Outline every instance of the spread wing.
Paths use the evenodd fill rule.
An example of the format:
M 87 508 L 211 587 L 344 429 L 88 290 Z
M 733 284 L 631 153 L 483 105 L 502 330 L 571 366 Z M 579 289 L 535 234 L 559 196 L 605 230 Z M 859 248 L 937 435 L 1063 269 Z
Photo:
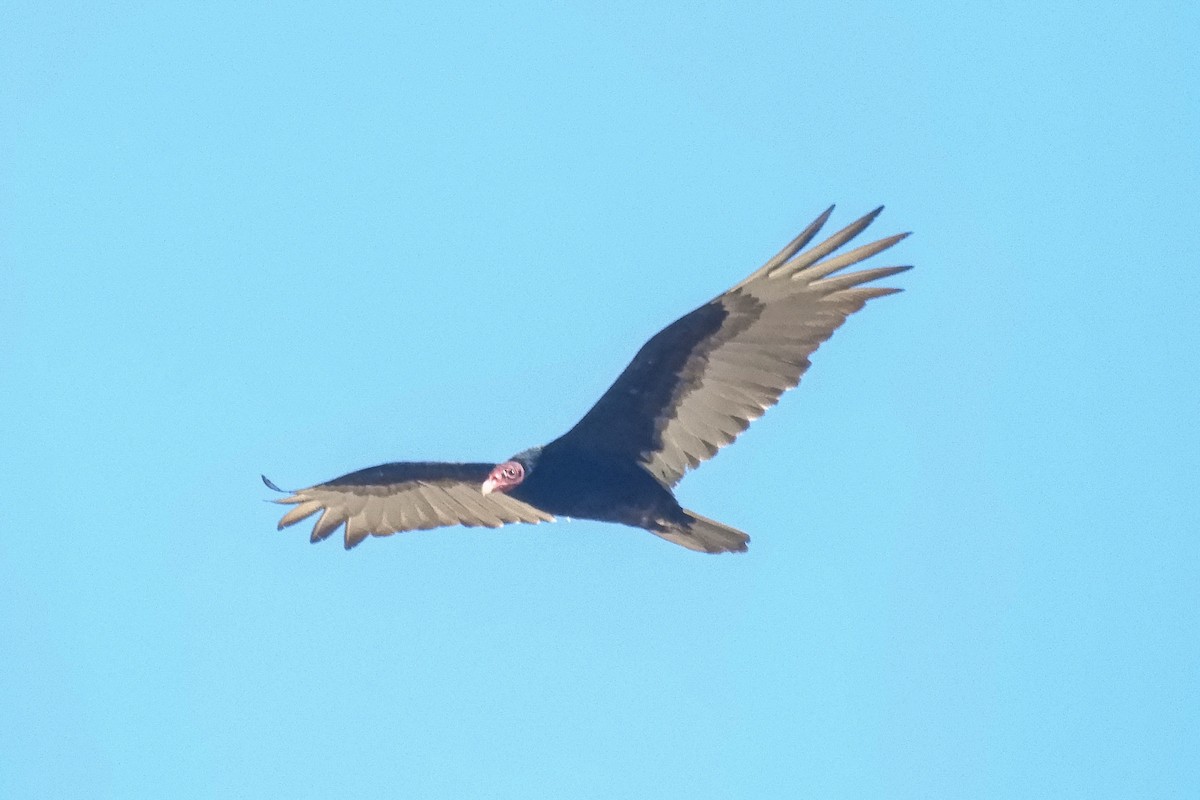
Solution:
M 577 444 L 637 460 L 666 486 L 673 486 L 690 469 L 714 455 L 719 448 L 729 444 L 788 389 L 796 386 L 808 367 L 810 356 L 845 320 L 871 299 L 901 291 L 864 284 L 907 270 L 908 266 L 884 267 L 834 274 L 894 245 L 909 234 L 902 233 L 834 255 L 877 218 L 882 206 L 807 251 L 800 252 L 816 235 L 834 210 L 832 206 L 773 258 L 738 285 L 665 328 L 648 341 L 608 391 L 563 439 Z
M 399 462 L 368 468 L 293 493 L 273 502 L 294 505 L 277 524 L 280 530 L 322 511 L 312 530 L 311 541 L 316 542 L 328 537 L 345 524 L 344 543 L 346 550 L 354 547 L 369 535 L 384 536 L 398 532 L 452 525 L 499 527 L 507 523 L 553 521 L 554 517 L 535 507 L 498 492 L 484 496 L 480 487 L 494 465 L 469 463 Z M 264 476 L 263 481 L 272 489 L 282 491 Z

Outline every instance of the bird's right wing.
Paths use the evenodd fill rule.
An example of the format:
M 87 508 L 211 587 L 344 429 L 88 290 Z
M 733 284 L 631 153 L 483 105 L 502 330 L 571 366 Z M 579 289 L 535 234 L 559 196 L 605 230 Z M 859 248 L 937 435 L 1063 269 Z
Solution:
M 399 532 L 453 525 L 497 527 L 508 523 L 554 521 L 553 516 L 500 492 L 483 495 L 480 488 L 494 465 L 474 463 L 400 462 L 368 468 L 295 492 L 274 502 L 296 506 L 284 515 L 277 526 L 280 530 L 323 511 L 312 529 L 311 541 L 316 542 L 328 537 L 344 524 L 344 547 L 353 548 L 369 535 L 384 536 Z M 263 475 L 263 480 L 269 488 L 283 492 L 276 486 Z
M 809 364 L 809 356 L 852 314 L 868 301 L 900 290 L 866 284 L 905 271 L 908 266 L 886 266 L 845 273 L 841 271 L 893 246 L 908 234 L 896 234 L 839 254 L 839 250 L 864 230 L 883 209 L 879 208 L 805 251 L 831 214 L 832 206 L 773 258 L 733 288 L 676 321 L 651 338 L 595 406 L 561 440 L 639 462 L 664 485 L 673 486 L 685 473 L 730 443 L 788 389 L 796 386 Z

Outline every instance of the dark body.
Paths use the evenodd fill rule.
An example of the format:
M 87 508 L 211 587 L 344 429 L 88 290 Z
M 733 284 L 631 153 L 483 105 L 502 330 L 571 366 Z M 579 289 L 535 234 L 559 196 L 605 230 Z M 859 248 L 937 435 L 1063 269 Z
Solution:
M 838 251 L 867 227 L 883 209 L 876 209 L 817 245 L 804 250 L 832 213 L 832 206 L 767 263 L 731 288 L 651 336 L 615 382 L 571 430 L 546 446 L 531 448 L 500 464 L 401 462 L 365 469 L 295 492 L 277 502 L 296 506 L 279 521 L 280 529 L 321 512 L 310 537 L 317 542 L 344 525 L 347 549 L 369 537 L 454 524 L 495 527 L 508 523 L 552 521 L 556 516 L 611 522 L 641 528 L 689 549 L 708 553 L 745 551 L 749 538 L 745 533 L 681 507 L 671 490 L 685 474 L 732 441 L 798 382 L 810 364 L 809 357 L 845 320 L 868 301 L 900 290 L 866 284 L 905 271 L 907 266 L 876 267 L 850 272 L 841 271 L 893 246 L 908 234 L 898 234 L 843 252 Z
M 526 464 L 527 478 L 509 492 L 509 496 L 556 516 L 618 523 L 646 529 L 662 529 L 664 522 L 681 523 L 686 519 L 672 492 L 656 480 L 642 467 L 630 459 L 581 446 L 564 437 L 536 451 L 536 461 L 518 455 L 513 459 Z

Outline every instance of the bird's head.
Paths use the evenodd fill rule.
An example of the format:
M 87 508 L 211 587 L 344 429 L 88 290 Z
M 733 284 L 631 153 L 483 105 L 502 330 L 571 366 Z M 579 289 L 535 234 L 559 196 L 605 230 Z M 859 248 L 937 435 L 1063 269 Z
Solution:
M 496 491 L 507 493 L 523 482 L 532 471 L 540 452 L 541 448 L 533 448 L 516 455 L 511 459 L 495 466 L 491 471 L 481 487 L 482 494 L 488 495 Z

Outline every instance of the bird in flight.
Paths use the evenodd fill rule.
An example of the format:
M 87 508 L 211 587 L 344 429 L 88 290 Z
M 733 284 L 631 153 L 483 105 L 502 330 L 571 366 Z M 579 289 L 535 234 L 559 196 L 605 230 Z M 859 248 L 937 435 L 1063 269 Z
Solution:
M 810 364 L 809 357 L 848 317 L 869 301 L 901 290 L 866 284 L 905 271 L 910 266 L 888 266 L 840 272 L 894 245 L 909 234 L 900 233 L 838 253 L 879 216 L 882 206 L 805 251 L 831 215 L 831 206 L 767 263 L 732 288 L 659 331 L 641 349 L 609 389 L 571 430 L 548 444 L 527 449 L 500 463 L 394 462 L 364 469 L 289 494 L 275 502 L 292 506 L 277 524 L 280 530 L 321 512 L 311 531 L 311 542 L 322 541 L 344 525 L 344 545 L 348 550 L 369 537 L 453 525 L 498 527 L 504 524 L 550 522 L 558 516 L 618 523 L 646 530 L 670 542 L 704 553 L 746 552 L 749 535 L 681 507 L 671 490 L 685 474 L 732 441 L 798 382 Z M 282 491 L 263 475 L 267 487 Z

